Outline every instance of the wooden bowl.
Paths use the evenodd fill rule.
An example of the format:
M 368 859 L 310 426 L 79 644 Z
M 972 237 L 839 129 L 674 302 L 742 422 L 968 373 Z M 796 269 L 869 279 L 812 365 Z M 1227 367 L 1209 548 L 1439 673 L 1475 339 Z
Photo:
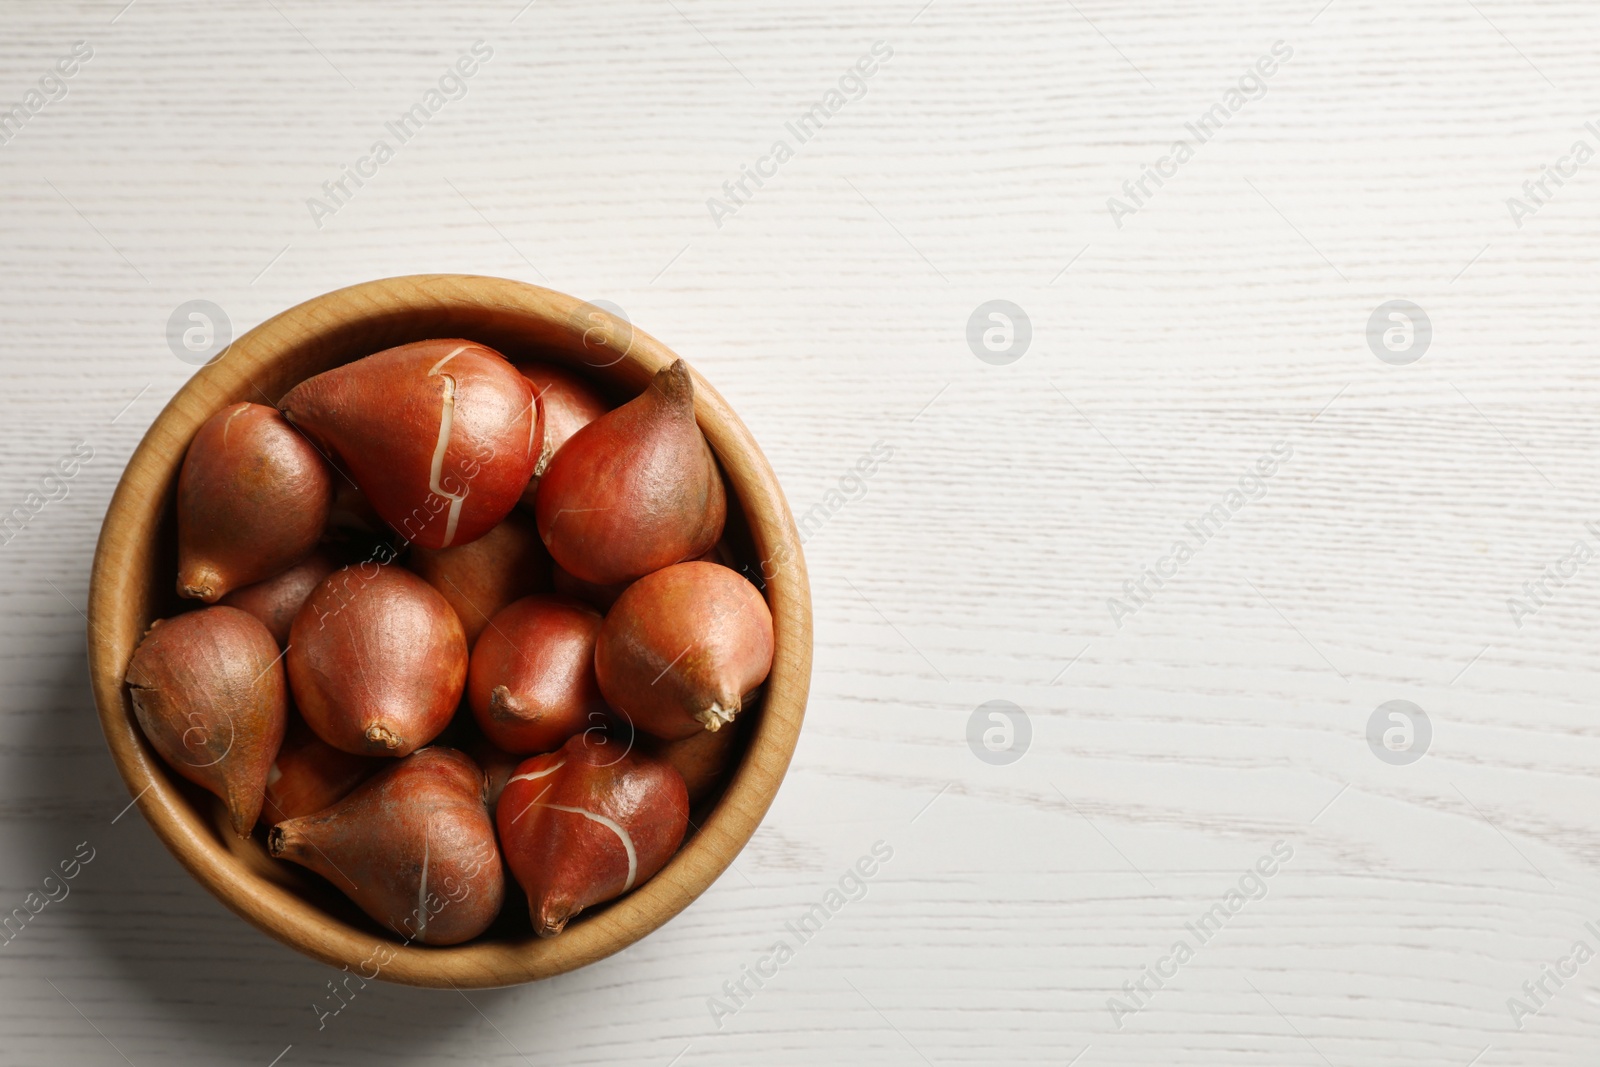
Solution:
M 717 392 L 695 374 L 697 419 L 723 467 L 730 496 L 730 529 L 741 516 L 748 527 L 747 561 L 761 566 L 775 626 L 776 656 L 753 729 L 745 728 L 746 751 L 719 800 L 664 870 L 632 893 L 575 921 L 559 936 L 544 941 L 505 919 L 472 943 L 446 948 L 405 945 L 332 894 L 266 857 L 257 839 L 234 839 L 213 816 L 217 804 L 167 769 L 141 735 L 123 679 L 134 649 L 151 622 L 195 603 L 176 601 L 173 503 L 177 478 L 187 446 L 203 422 L 225 406 L 246 400 L 271 405 L 302 379 L 370 353 L 422 338 L 463 336 L 493 346 L 513 359 L 540 358 L 567 364 L 627 397 L 639 393 L 655 372 L 677 358 L 664 344 L 600 309 L 558 292 L 504 279 L 458 275 L 421 275 L 365 283 L 314 298 L 250 330 L 181 389 L 153 423 L 125 469 L 105 517 L 94 561 L 89 602 L 90 670 L 100 720 L 114 759 L 140 810 L 179 861 L 224 904 L 271 936 L 327 964 L 418 986 L 493 987 L 546 978 L 593 962 L 636 942 L 686 907 L 724 871 L 754 832 L 780 785 L 797 741 L 809 687 L 812 636 L 809 588 L 795 523 L 774 475 L 748 430 Z M 521 900 L 508 883 L 507 911 Z

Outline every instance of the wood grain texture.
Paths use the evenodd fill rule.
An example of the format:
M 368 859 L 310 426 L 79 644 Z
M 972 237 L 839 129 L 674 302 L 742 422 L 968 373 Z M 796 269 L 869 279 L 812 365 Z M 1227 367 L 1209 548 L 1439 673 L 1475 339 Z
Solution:
M 1506 1007 L 1600 915 L 1600 728 L 1594 719 L 1600 564 L 1587 565 L 1518 628 L 1506 605 L 1598 522 L 1595 249 L 1600 228 L 1600 161 L 1582 167 L 1519 229 L 1505 206 L 1597 118 L 1599 12 L 1579 0 L 1236 3 L 735 3 L 719 0 L 357 7 L 113 1 L 0 11 L 0 100 L 16 100 L 78 38 L 96 47 L 69 90 L 0 149 L 0 346 L 10 387 L 0 398 L 0 501 L 12 507 L 78 439 L 97 449 L 69 489 L 0 550 L 0 908 L 16 906 L 83 839 L 99 856 L 0 953 L 0 1063 L 79 1062 L 132 1062 L 300 1064 L 623 1062 L 666 1065 L 881 1063 L 1445 1065 L 1591 1064 L 1600 974 L 1590 962 L 1518 1029 Z M 500 275 L 614 303 L 702 371 L 751 428 L 801 519 L 881 440 L 894 452 L 805 542 L 816 604 L 816 670 L 805 732 L 768 818 L 725 875 L 674 921 L 624 953 L 529 989 L 476 993 L 367 988 L 321 1030 L 311 1008 L 335 973 L 264 938 L 202 891 L 131 811 L 90 710 L 82 632 L 89 558 L 114 482 L 144 429 L 193 371 L 167 349 L 165 321 L 183 300 L 214 299 L 241 331 L 309 297 L 373 276 L 443 271 Z M 480 37 L 495 58 L 319 230 L 305 205 Z M 1280 838 L 1295 859 L 1120 1030 L 1106 1005 Z M 1278 440 L 1295 448 L 1266 489 L 1120 629 L 1105 606 Z M 1296 55 L 1119 230 L 1105 206 L 1280 38 Z M 880 38 L 895 57 L 719 229 L 705 206 Z M 881 838 L 895 857 L 734 1016 L 714 1020 L 707 1005 Z M 1390 367 L 1367 349 L 1367 317 L 1392 297 L 1424 306 L 1435 337 L 1420 363 Z M 971 310 L 998 297 L 1027 310 L 1033 346 L 1009 367 L 980 363 L 964 339 Z M 1411 699 L 1432 717 L 1432 748 L 1410 767 L 1380 763 L 1363 737 L 1374 708 Z M 964 742 L 974 707 L 1011 699 L 1031 717 L 1032 747 L 1012 766 L 982 764 Z

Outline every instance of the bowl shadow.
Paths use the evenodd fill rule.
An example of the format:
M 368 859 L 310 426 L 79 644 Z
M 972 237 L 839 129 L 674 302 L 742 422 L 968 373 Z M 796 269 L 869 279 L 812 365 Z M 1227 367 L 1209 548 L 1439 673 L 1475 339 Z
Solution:
M 87 657 L 80 641 L 69 650 L 40 657 L 68 664 L 47 686 L 42 714 L 30 716 L 15 743 L 37 758 L 16 761 L 11 788 L 16 800 L 5 820 L 7 866 L 35 885 L 86 842 L 93 852 L 61 899 L 46 906 L 5 945 L 7 977 L 23 983 L 52 981 L 137 1063 L 157 1056 L 186 1059 L 200 1047 L 205 1062 L 269 1062 L 287 1047 L 326 1047 L 341 1062 L 390 1062 L 429 1046 L 442 1050 L 483 1032 L 487 1016 L 521 991 L 516 986 L 459 993 L 367 980 L 307 958 L 240 921 L 187 873 L 133 806 L 91 715 Z M 61 1040 L 87 1033 L 74 1011 L 63 1005 Z M 98 1018 L 92 1003 L 114 1003 L 116 1016 Z M 50 1022 L 39 1020 L 39 1037 L 50 1043 Z M 338 1000 L 329 983 L 340 985 L 345 1000 Z

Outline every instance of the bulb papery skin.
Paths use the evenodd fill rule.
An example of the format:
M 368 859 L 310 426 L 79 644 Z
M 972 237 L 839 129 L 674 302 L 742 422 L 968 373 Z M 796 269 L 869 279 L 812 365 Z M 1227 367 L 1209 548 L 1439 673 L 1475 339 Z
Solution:
M 659 740 L 683 740 L 703 729 L 715 732 L 734 720 L 747 698 L 768 676 L 776 650 L 771 613 L 760 593 L 738 573 L 715 563 L 693 561 L 664 568 L 632 584 L 609 610 L 596 642 L 596 677 L 606 701 L 636 727 Z
M 469 646 L 476 642 L 492 617 L 510 603 L 530 594 L 550 591 L 552 563 L 530 515 L 515 511 L 485 535 L 465 545 L 436 550 L 414 546 L 405 559 L 405 566 L 433 586 L 450 604 L 462 622 Z
M 478 726 L 490 741 L 504 751 L 522 754 L 549 752 L 561 747 L 569 737 L 602 723 L 607 710 L 594 675 L 594 649 L 602 618 L 598 611 L 571 597 L 544 594 L 520 599 L 499 612 L 473 646 L 466 696 Z
M 610 405 L 585 378 L 557 364 L 537 362 L 518 362 L 515 367 L 531 382 L 544 414 L 544 436 L 541 454 L 535 465 L 534 475 L 522 497 L 522 504 L 530 510 L 534 507 L 538 480 L 547 468 L 554 455 L 576 431 L 603 415 L 610 409 Z
M 460 619 L 442 596 L 422 579 L 397 565 L 369 562 L 335 571 L 316 588 L 295 618 L 285 659 L 296 705 L 309 727 L 329 745 L 355 755 L 402 757 L 429 743 L 449 725 L 463 692 L 468 662 L 467 645 Z
M 326 524 L 333 497 L 332 473 L 314 446 L 271 407 L 240 402 L 222 410 L 203 423 L 187 450 L 178 481 L 176 508 L 178 524 L 178 595 L 213 604 L 231 591 L 268 579 L 304 559 L 314 549 Z
M 268 826 L 319 811 L 341 800 L 363 782 L 388 765 L 385 760 L 353 755 L 334 748 L 316 736 L 302 720 L 292 716 L 283 743 L 269 771 L 260 822 Z
M 582 581 L 556 563 L 552 565 L 552 584 L 555 591 L 574 597 L 587 603 L 603 612 L 608 610 L 630 583 L 622 582 L 603 585 Z
M 501 857 L 484 797 L 485 783 L 482 772 L 470 758 L 456 750 L 435 745 L 396 761 L 339 802 L 315 814 L 278 823 L 267 836 L 270 855 L 300 864 L 328 879 L 372 918 L 402 939 L 430 945 L 455 945 L 481 934 L 500 912 L 505 890 Z
M 696 421 L 692 375 L 681 359 L 658 373 L 641 395 L 583 426 L 564 443 L 540 479 L 534 505 L 540 532 L 556 563 L 578 580 L 601 586 L 631 581 L 671 564 L 700 556 L 718 542 L 727 517 L 726 491 L 715 459 Z
M 681 843 L 688 824 L 688 798 L 683 778 L 669 765 L 635 749 L 620 750 L 616 737 L 601 743 L 596 735 L 578 734 L 556 752 L 534 757 L 520 764 L 503 789 L 496 807 L 496 824 L 509 868 L 527 895 L 535 934 L 553 938 L 582 910 L 609 901 L 641 885 L 666 865 Z
M 691 805 L 697 805 L 708 798 L 727 780 L 739 757 L 741 736 L 746 725 L 746 718 L 740 717 L 716 731 L 702 729 L 683 739 L 656 743 L 652 750 L 657 757 L 677 770 L 684 779 Z
M 286 418 L 327 451 L 348 472 L 374 510 L 405 540 L 432 550 L 467 544 L 484 535 L 507 515 L 526 489 L 542 447 L 542 417 L 530 383 L 495 350 L 465 339 L 439 339 L 401 345 L 314 376 L 287 393 L 279 404 Z
M 264 624 L 282 649 L 287 646 L 294 617 L 315 588 L 340 565 L 328 551 L 317 549 L 298 563 L 270 578 L 232 591 L 218 602 L 247 611 Z
M 288 714 L 288 697 L 281 657 L 275 641 L 262 622 L 240 609 L 217 605 L 154 623 L 134 652 L 125 676 L 134 710 L 147 741 L 174 771 L 224 800 L 234 832 L 248 837 L 262 810 L 268 774 L 284 738 Z

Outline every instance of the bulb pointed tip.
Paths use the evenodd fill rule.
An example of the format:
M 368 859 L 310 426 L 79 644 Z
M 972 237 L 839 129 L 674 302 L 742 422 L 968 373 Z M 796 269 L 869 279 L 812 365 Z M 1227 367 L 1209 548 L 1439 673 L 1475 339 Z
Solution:
M 181 570 L 178 580 L 177 590 L 180 596 L 189 599 L 198 599 L 208 604 L 214 603 L 227 591 L 221 574 L 211 565 L 198 565 Z
M 653 382 L 654 386 L 668 403 L 675 407 L 692 411 L 694 394 L 693 380 L 687 363 L 680 358 L 657 373 Z

